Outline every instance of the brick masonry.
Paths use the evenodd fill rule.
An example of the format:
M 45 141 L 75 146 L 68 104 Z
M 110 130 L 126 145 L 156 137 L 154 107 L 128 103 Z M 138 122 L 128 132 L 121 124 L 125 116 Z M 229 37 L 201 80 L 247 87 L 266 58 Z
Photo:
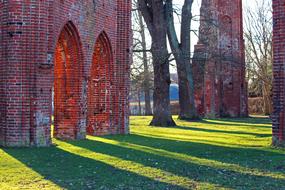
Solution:
M 0 116 L 0 146 L 49 146 L 51 142 L 51 133 L 52 115 L 54 115 L 54 136 L 60 139 L 81 139 L 86 137 L 86 133 L 93 135 L 118 134 L 125 134 L 129 133 L 128 122 L 128 100 L 130 63 L 131 59 L 131 0 L 46 0 L 28 1 L 0 0 Z
M 198 111 L 202 116 L 213 118 L 214 117 L 243 117 L 248 115 L 247 106 L 247 86 L 245 80 L 245 58 L 244 51 L 243 28 L 242 5 L 242 0 L 202 0 L 199 41 L 195 48 L 193 63 L 193 69 L 195 85 L 195 100 Z
M 274 111 L 272 115 L 273 125 L 273 145 L 285 145 L 285 106 L 284 108 L 285 100 L 285 43 L 285 0 L 273 0 L 273 30 L 274 28 L 273 35 L 273 46 L 274 54 L 273 73 L 274 77 L 273 86 L 273 101 Z

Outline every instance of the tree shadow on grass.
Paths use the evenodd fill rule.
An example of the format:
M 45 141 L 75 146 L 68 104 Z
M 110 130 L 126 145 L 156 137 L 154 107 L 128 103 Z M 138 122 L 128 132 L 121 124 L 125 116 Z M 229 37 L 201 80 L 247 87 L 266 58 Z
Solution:
M 252 119 L 243 119 L 245 118 L 239 119 L 226 119 L 222 118 L 224 119 L 207 119 L 209 120 L 204 119 L 198 122 L 205 124 L 213 125 L 224 126 L 229 126 L 246 127 L 263 128 L 264 128 L 268 129 L 272 127 L 272 123 L 267 120 L 269 119 L 265 119 L 265 120 L 263 123 L 262 120 L 256 119 L 255 118 L 253 122 Z M 260 124 L 266 124 L 261 126 Z
M 116 189 L 158 189 L 164 190 L 165 189 L 172 189 L 174 190 L 183 189 L 182 187 L 158 181 L 158 180 L 148 178 L 128 171 L 122 170 L 96 160 L 91 159 L 67 152 L 57 147 L 50 147 L 52 148 L 10 149 L 2 149 L 7 153 L 21 162 L 26 166 L 44 177 L 45 180 L 48 180 L 61 187 L 61 188 L 78 190 L 79 189 L 101 189 L 105 190 Z M 98 146 L 100 144 L 93 144 L 94 146 Z M 18 175 L 25 175 L 24 173 Z M 25 183 L 23 180 L 21 183 Z
M 218 167 L 203 164 L 201 159 L 201 164 L 194 162 L 179 159 L 174 155 L 171 157 L 163 154 L 160 150 L 164 149 L 166 144 L 169 148 L 172 144 L 169 140 L 161 139 L 158 140 L 150 137 L 143 137 L 136 135 L 127 137 L 117 138 L 110 137 L 104 139 L 113 140 L 116 140 L 118 144 L 109 144 L 107 140 L 105 143 L 103 138 L 91 138 L 88 140 L 73 142 L 68 142 L 71 144 L 92 151 L 114 156 L 126 160 L 132 161 L 151 167 L 160 169 L 177 175 L 186 177 L 202 183 L 206 183 L 215 184 L 221 187 L 240 189 L 277 189 L 281 187 L 285 187 L 285 178 L 279 179 L 267 176 L 261 176 L 263 175 L 263 170 L 268 172 L 264 172 L 265 173 L 270 173 L 265 168 L 260 168 L 262 169 L 258 175 L 236 171 L 228 168 Z M 184 146 L 184 151 L 179 151 L 183 154 L 187 152 L 189 156 L 200 156 L 214 161 L 216 157 L 205 157 L 205 155 L 200 155 L 196 153 L 192 154 L 192 149 L 200 149 L 200 151 L 206 151 L 213 148 L 219 149 L 220 147 L 211 146 L 206 148 L 204 144 L 196 143 L 188 143 L 186 144 L 180 144 L 180 146 Z M 126 142 L 134 144 L 143 144 L 137 142 L 137 138 L 149 143 L 144 144 L 145 147 L 141 149 L 141 147 L 133 148 L 126 143 Z M 242 152 L 244 149 L 233 148 L 234 152 Z M 227 151 L 232 151 L 232 148 L 226 148 L 222 151 L 227 154 Z M 153 150 L 149 152 L 147 151 L 152 147 L 158 150 Z M 170 151 L 174 153 L 179 152 L 171 149 Z M 250 170 L 250 166 L 244 166 Z M 153 145 L 159 145 L 157 147 Z M 274 155 L 273 153 L 269 155 Z M 224 154 L 223 156 L 228 156 Z M 95 140 L 100 139 L 102 140 Z
M 240 131 L 229 131 L 223 130 L 209 129 L 201 128 L 180 126 L 175 126 L 171 127 L 168 128 L 170 128 L 186 130 L 196 131 L 203 132 L 221 133 L 229 134 L 240 135 L 252 135 L 258 137 L 269 137 L 273 136 L 271 134 L 257 133 L 248 132 Z
M 129 135 L 123 136 L 96 137 L 99 139 L 117 141 L 119 145 L 114 145 L 94 139 L 79 141 L 70 141 L 65 144 L 94 153 L 98 153 L 118 158 L 120 160 L 129 161 L 153 168 L 157 168 L 188 179 L 203 183 L 215 184 L 219 187 L 226 187 L 238 189 L 279 189 L 285 187 L 285 183 L 284 179 L 278 179 L 267 176 L 258 176 L 235 171 L 225 168 L 196 163 L 179 159 L 175 156 L 171 157 L 161 154 L 139 150 L 131 147 L 124 147 L 127 143 L 131 143 L 135 145 L 142 145 L 153 149 L 162 150 L 166 150 L 173 153 L 180 153 L 199 158 L 204 158 L 212 160 L 219 160 L 223 162 L 229 162 L 241 165 L 248 168 L 255 167 L 267 171 L 271 171 L 266 165 L 258 166 L 245 161 L 241 161 L 246 154 L 240 154 L 245 151 L 249 154 L 249 159 L 255 159 L 266 155 L 265 159 L 271 158 L 271 162 L 275 162 L 277 157 L 284 156 L 283 154 L 273 153 L 258 150 L 215 146 L 201 143 L 182 142 L 165 139 L 160 139 L 153 137 L 148 137 L 137 135 Z M 88 158 L 77 155 L 77 152 L 71 153 L 64 151 L 60 147 L 55 147 L 40 149 L 4 149 L 4 151 L 44 177 L 44 178 L 53 182 L 63 188 L 70 189 L 153 189 L 183 189 L 183 187 L 161 182 L 157 179 L 153 179 L 120 169 L 93 159 Z M 233 160 L 233 156 L 239 157 Z
M 285 165 L 285 151 L 276 152 L 274 149 L 270 150 L 270 149 L 239 147 L 234 147 L 212 144 L 206 140 L 201 140 L 200 142 L 182 141 L 174 139 L 170 139 L 156 135 L 148 135 L 136 133 L 128 137 L 122 136 L 106 137 L 104 138 L 110 139 L 114 139 L 123 142 L 129 143 L 160 149 L 166 150 L 172 152 L 180 153 L 201 158 L 209 159 L 225 163 L 233 164 L 237 164 L 244 167 L 253 168 L 274 172 L 280 172 L 285 174 L 285 170 L 278 170 L 277 168 L 281 165 Z
M 222 121 L 228 122 L 226 121 L 232 122 L 241 123 L 245 124 L 243 123 L 254 124 L 262 124 L 271 125 L 272 123 L 272 122 L 269 117 L 261 117 L 249 116 L 251 117 L 241 118 L 221 118 L 217 120 Z

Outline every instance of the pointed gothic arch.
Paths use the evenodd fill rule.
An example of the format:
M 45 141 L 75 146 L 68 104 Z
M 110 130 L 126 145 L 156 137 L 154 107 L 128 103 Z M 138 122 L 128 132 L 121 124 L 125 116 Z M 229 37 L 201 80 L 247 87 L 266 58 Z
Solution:
M 110 41 L 106 33 L 102 32 L 98 37 L 95 44 L 94 49 L 91 68 L 89 73 L 88 90 L 88 97 L 87 123 L 87 133 L 90 135 L 100 135 L 107 134 L 111 133 L 112 124 L 112 120 L 114 101 L 112 85 L 113 77 L 113 60 L 112 49 Z
M 55 50 L 54 67 L 54 131 L 54 135 L 56 138 L 67 139 L 76 139 L 78 132 L 78 126 L 80 114 L 80 88 L 82 81 L 82 76 L 83 54 L 82 54 L 80 38 L 76 28 L 70 20 L 62 29 L 57 42 Z

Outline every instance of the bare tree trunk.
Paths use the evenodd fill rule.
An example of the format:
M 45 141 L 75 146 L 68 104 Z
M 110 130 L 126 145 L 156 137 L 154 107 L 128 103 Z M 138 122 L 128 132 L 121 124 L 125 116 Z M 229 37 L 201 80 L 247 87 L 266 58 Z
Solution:
M 167 44 L 167 36 L 165 15 L 164 6 L 164 0 L 149 0 L 151 1 L 143 0 L 139 0 L 139 6 L 152 38 L 152 44 L 151 51 L 153 59 L 154 75 L 154 92 L 153 96 L 154 106 L 153 118 L 150 125 L 157 126 L 173 126 L 176 124 L 172 118 L 170 110 L 170 106 L 169 89 L 171 81 L 170 80 L 170 76 L 168 55 Z
M 199 117 L 196 110 L 195 106 L 194 97 L 194 84 L 192 67 L 191 62 L 190 45 L 191 47 L 190 40 L 190 34 L 192 14 L 191 12 L 193 0 L 185 0 L 182 10 L 181 35 L 180 40 L 180 44 L 175 30 L 174 24 L 173 11 L 173 7 L 172 0 L 167 0 L 166 3 L 167 27 L 167 31 L 170 44 L 177 66 L 178 79 L 179 87 L 179 100 L 180 110 L 179 119 L 188 120 L 198 119 Z
M 197 114 L 194 102 L 194 84 L 191 66 L 185 63 L 185 60 L 178 58 L 176 59 L 178 76 L 179 90 L 179 104 L 180 108 L 179 119 L 186 120 L 190 120 L 197 119 L 199 118 Z
M 152 51 L 154 66 L 154 93 L 153 97 L 154 103 L 154 114 L 153 119 L 151 123 L 151 125 L 158 126 L 171 126 L 175 125 L 175 124 L 171 116 L 170 107 L 169 89 L 171 81 L 170 79 L 169 66 L 168 55 L 166 43 L 166 40 L 162 40 L 163 36 L 162 35 L 164 34 L 157 34 L 157 35 L 153 37 L 152 47 Z
M 273 109 L 272 104 L 272 99 L 270 93 L 271 95 L 270 88 L 268 85 L 264 84 L 263 85 L 262 92 L 263 96 L 264 108 L 264 113 L 265 115 L 269 115 L 271 114 Z
M 141 92 L 139 88 L 137 91 L 138 101 L 139 113 L 140 117 L 142 114 L 141 101 Z
M 143 19 L 141 12 L 139 11 L 138 13 L 140 29 L 140 33 L 142 41 L 143 57 L 144 75 L 144 82 L 143 84 L 144 88 L 145 106 L 145 115 L 152 115 L 151 105 L 150 90 L 150 75 L 148 66 L 148 62 L 146 42 L 145 30 L 144 26 Z

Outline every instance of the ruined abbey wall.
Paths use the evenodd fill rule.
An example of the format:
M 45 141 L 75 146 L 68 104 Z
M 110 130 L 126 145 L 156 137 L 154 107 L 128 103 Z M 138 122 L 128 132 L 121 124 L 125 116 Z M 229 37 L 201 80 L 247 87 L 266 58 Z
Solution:
M 131 0 L 57 0 L 18 1 L 0 1 L 0 102 L 0 146 L 47 146 L 51 144 L 51 133 L 52 115 L 54 115 L 54 136 L 61 139 L 80 139 L 85 138 L 86 134 L 94 135 L 113 134 L 123 134 L 128 133 L 128 96 L 131 37 Z
M 242 0 L 203 0 L 201 8 L 201 16 L 199 37 L 199 41 L 195 48 L 193 64 L 195 87 L 195 101 L 200 115 L 207 117 L 240 117 L 247 116 L 247 86 L 245 82 L 245 64 L 242 16 Z

